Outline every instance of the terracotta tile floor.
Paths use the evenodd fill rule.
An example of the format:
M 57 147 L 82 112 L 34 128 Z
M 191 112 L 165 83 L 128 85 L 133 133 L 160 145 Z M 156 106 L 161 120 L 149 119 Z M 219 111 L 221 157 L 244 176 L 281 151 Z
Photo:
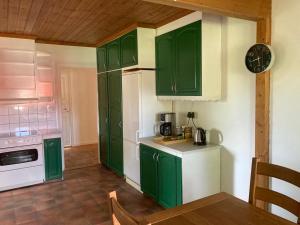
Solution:
M 150 199 L 146 198 L 140 193 L 124 182 L 124 180 L 102 166 L 94 166 L 85 168 L 66 171 L 64 181 L 52 183 L 10 191 L 0 193 L 0 225 L 7 225 L 93 225 L 97 224 L 106 225 L 111 224 L 108 212 L 106 200 L 106 195 L 109 191 L 116 190 L 121 204 L 131 213 L 136 216 L 144 216 L 161 210 L 163 209 Z
M 92 145 L 86 145 L 73 147 L 69 147 L 64 149 L 65 163 L 66 170 L 73 169 L 81 168 L 89 166 L 97 165 L 98 163 L 98 147 L 97 143 Z

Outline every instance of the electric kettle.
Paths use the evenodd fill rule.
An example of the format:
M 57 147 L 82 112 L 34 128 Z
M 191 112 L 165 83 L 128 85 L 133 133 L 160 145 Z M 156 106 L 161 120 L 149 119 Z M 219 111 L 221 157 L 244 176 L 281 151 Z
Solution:
M 196 128 L 196 131 L 194 137 L 194 144 L 197 145 L 206 145 L 206 131 L 202 128 Z

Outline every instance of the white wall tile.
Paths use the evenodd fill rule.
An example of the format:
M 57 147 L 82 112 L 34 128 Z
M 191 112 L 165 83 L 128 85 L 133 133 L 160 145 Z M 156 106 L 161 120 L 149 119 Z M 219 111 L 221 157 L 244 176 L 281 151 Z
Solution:
M 8 115 L 8 105 L 0 105 L 0 115 Z
M 18 115 L 19 113 L 19 109 L 18 105 L 9 105 L 9 115 Z
M 9 117 L 7 116 L 0 116 L 0 124 L 2 125 L 9 124 Z
M 19 115 L 9 115 L 9 123 L 12 124 L 19 124 Z
M 38 113 L 46 113 L 47 111 L 47 103 L 38 103 Z
M 28 114 L 22 114 L 24 115 L 20 115 L 19 119 L 20 117 L 20 123 L 28 123 L 29 122 L 29 118 Z
M 10 132 L 9 125 L 0 125 L 0 133 L 9 133 Z
M 37 103 L 32 103 L 28 106 L 29 110 L 29 114 L 37 114 L 38 112 L 38 107 Z
M 38 114 L 29 114 L 29 122 L 37 122 L 38 120 Z

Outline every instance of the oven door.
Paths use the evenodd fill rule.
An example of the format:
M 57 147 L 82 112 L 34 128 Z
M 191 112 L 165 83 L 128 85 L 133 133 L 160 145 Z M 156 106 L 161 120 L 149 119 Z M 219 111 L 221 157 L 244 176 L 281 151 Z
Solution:
M 19 169 L 23 168 L 32 167 L 36 166 L 43 165 L 44 159 L 42 148 L 42 145 L 32 145 L 30 146 L 16 147 L 14 148 L 0 149 L 0 172 Z

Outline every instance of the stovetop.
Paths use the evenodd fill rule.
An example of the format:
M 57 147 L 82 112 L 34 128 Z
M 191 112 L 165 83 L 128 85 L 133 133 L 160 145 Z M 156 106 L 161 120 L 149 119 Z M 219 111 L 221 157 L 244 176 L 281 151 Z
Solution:
M 35 136 L 39 134 L 37 130 L 33 130 L 31 131 L 19 131 L 7 133 L 0 133 L 0 138 L 7 138 L 16 137 L 20 137 Z
M 38 131 L 34 130 L 32 131 L 23 131 L 8 133 L 4 133 L 0 134 L 0 149 L 18 147 L 22 146 L 26 146 L 33 145 L 42 144 L 42 137 L 39 133 Z

